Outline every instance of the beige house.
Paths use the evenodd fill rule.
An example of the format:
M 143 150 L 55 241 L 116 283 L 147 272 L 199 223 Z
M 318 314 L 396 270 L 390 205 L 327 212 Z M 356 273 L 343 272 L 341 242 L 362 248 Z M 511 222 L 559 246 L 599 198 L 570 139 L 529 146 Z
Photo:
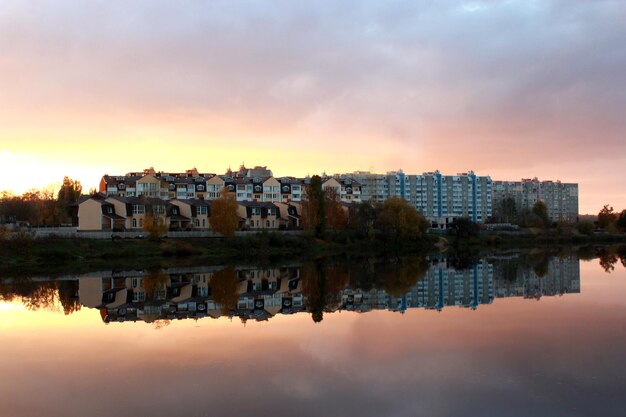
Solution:
M 147 197 L 156 198 L 168 199 L 170 194 L 169 193 L 169 187 L 168 183 L 161 180 L 162 179 L 157 178 L 155 174 L 146 174 L 140 179 L 136 181 L 136 196 L 138 197 L 143 195 Z
M 116 213 L 116 209 L 114 205 L 106 201 L 103 195 L 98 195 L 84 199 L 78 205 L 78 226 L 77 230 L 82 231 L 103 231 L 124 230 L 127 218 Z
M 210 201 L 194 199 L 189 199 L 185 200 L 171 200 L 170 203 L 180 208 L 180 215 L 181 215 L 190 219 L 190 228 L 204 230 L 210 229 Z
M 225 188 L 225 179 L 218 175 L 216 175 L 206 181 L 206 199 L 209 200 L 215 199 L 220 197 L 220 193 Z
M 279 226 L 280 215 L 278 207 L 275 204 L 267 202 L 247 202 L 238 202 L 238 214 L 241 220 L 240 221 L 239 229 L 253 229 L 257 230 L 266 229 L 278 230 Z

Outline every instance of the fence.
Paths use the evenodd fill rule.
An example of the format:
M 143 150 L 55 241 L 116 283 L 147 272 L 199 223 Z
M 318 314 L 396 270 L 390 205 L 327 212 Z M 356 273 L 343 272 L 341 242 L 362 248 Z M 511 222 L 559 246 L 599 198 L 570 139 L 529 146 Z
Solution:
M 56 227 L 54 228 L 35 228 L 25 229 L 36 239 L 41 239 L 53 237 L 68 238 L 99 239 L 142 239 L 148 236 L 145 232 L 139 231 L 126 231 L 122 232 L 100 231 L 79 231 L 74 227 Z M 210 231 L 169 231 L 164 236 L 168 238 L 214 238 L 221 237 L 220 234 Z M 262 231 L 251 230 L 245 231 L 236 231 L 234 235 L 239 236 L 255 235 Z M 277 230 L 271 232 L 283 234 L 300 235 L 303 231 L 295 230 L 291 230 L 285 231 Z

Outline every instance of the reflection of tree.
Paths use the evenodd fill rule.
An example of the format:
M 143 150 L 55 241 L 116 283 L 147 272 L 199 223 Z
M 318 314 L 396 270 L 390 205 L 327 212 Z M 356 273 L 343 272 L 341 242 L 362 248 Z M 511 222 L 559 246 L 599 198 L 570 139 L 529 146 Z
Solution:
M 48 281 L 46 282 L 36 283 L 31 293 L 27 295 L 22 295 L 22 302 L 27 309 L 32 310 L 40 310 L 38 309 L 52 310 L 56 310 L 55 301 L 58 293 L 57 290 L 56 282 L 52 281 Z
M 502 279 L 508 282 L 515 282 L 517 279 L 517 273 L 519 266 L 519 262 L 515 259 L 510 259 L 502 261 Z
M 235 310 L 239 296 L 238 290 L 239 282 L 235 268 L 229 267 L 222 270 L 215 272 L 211 278 L 210 282 L 211 294 L 213 300 L 216 304 L 220 305 L 222 314 L 226 314 L 231 310 Z
M 582 260 L 588 261 L 592 260 L 596 258 L 596 251 L 594 247 L 592 246 L 583 246 L 579 248 L 578 249 L 576 253 L 579 259 Z
M 160 271 L 161 270 L 155 269 L 157 270 L 150 270 L 143 280 L 143 287 L 145 291 L 146 298 L 145 299 L 149 302 L 154 300 L 156 294 L 160 291 L 165 290 L 168 280 L 168 276 Z
M 423 258 L 415 257 L 398 259 L 396 262 L 386 263 L 382 265 L 378 272 L 380 281 L 385 292 L 390 295 L 396 297 L 401 297 L 408 293 L 411 288 L 415 285 L 417 281 L 425 275 L 429 268 L 428 262 Z
M 614 264 L 618 262 L 619 257 L 617 253 L 616 248 L 612 247 L 607 247 L 599 249 L 598 254 L 600 266 L 604 269 L 605 272 L 610 273 L 615 269 Z
M 480 259 L 480 254 L 478 249 L 474 247 L 456 247 L 449 255 L 449 261 L 452 267 L 457 270 L 463 270 L 468 269 L 474 266 Z
M 344 265 L 339 266 L 329 266 L 326 273 L 327 277 L 327 291 L 326 298 L 328 306 L 337 307 L 341 302 L 340 292 L 350 285 L 350 269 Z
M 60 303 L 66 316 L 80 310 L 82 306 L 79 301 L 78 294 L 78 280 L 66 280 L 64 281 L 60 281 L 58 285 L 58 295 Z
M 327 291 L 327 285 L 326 268 L 319 259 L 314 265 L 308 265 L 302 268 L 301 272 L 303 283 L 303 294 L 306 298 L 307 309 L 311 313 L 313 321 L 317 323 L 323 321 L 323 314 L 328 302 Z
M 537 277 L 542 278 L 546 276 L 549 272 L 549 257 L 545 256 L 541 258 L 533 265 L 533 270 Z
M 625 268 L 626 266 L 626 246 L 620 246 L 617 252 L 620 259 L 621 263 Z

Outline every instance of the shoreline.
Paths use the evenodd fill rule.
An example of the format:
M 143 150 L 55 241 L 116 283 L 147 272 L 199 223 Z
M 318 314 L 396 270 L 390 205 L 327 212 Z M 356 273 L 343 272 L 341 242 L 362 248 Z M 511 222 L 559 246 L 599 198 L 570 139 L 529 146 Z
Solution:
M 444 234 L 430 233 L 419 239 L 388 240 L 359 238 L 351 233 L 340 232 L 328 235 L 324 241 L 305 234 L 285 235 L 278 233 L 264 233 L 226 238 L 172 238 L 155 241 L 148 239 L 124 239 L 116 240 L 56 238 L 0 240 L 0 277 L 7 275 L 56 275 L 62 273 L 83 273 L 100 269 L 143 269 L 195 265 L 217 265 L 241 263 L 274 264 L 284 261 L 309 261 L 321 258 L 360 258 L 386 256 L 424 256 L 438 254 L 469 259 L 489 253 L 533 249 L 552 250 L 554 246 L 563 247 L 626 244 L 626 234 L 606 235 L 568 235 L 548 233 L 533 234 L 523 233 L 515 235 L 483 232 L 477 236 L 457 238 Z

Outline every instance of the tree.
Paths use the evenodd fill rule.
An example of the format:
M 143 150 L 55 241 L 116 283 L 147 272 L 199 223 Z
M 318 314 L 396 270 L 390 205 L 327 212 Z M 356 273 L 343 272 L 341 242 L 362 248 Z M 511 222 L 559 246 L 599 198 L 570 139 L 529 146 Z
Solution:
M 510 223 L 514 222 L 517 216 L 517 209 L 515 200 L 511 197 L 507 197 L 500 201 L 497 208 L 498 214 L 498 221 L 505 223 Z
M 167 233 L 168 227 L 167 227 L 165 215 L 153 212 L 155 211 L 150 205 L 146 205 L 146 212 L 144 220 L 143 229 L 148 234 L 148 238 L 153 241 L 159 241 L 163 235 Z
M 322 187 L 322 180 L 318 175 L 314 175 L 311 179 L 310 184 L 305 189 L 305 194 L 302 203 L 302 221 L 303 229 L 313 233 L 316 237 L 321 238 L 324 234 L 326 227 L 326 194 Z
M 78 180 L 73 180 L 66 176 L 65 175 L 62 185 L 57 194 L 57 203 L 58 211 L 61 223 L 71 223 L 71 215 L 70 208 L 72 205 L 77 203 L 82 193 L 82 186 Z
M 533 214 L 539 218 L 543 224 L 541 226 L 546 227 L 550 224 L 548 214 L 548 208 L 544 201 L 538 201 L 533 205 L 532 210 L 532 214 Z
M 211 202 L 209 222 L 212 230 L 225 236 L 230 237 L 234 236 L 236 230 L 239 222 L 239 217 L 237 212 L 238 206 L 234 195 L 224 188 L 220 193 L 220 197 Z
M 598 226 L 603 229 L 607 229 L 610 224 L 614 223 L 617 219 L 617 215 L 614 211 L 613 207 L 611 207 L 607 204 L 601 209 L 598 215 Z
M 584 220 L 577 223 L 577 229 L 579 233 L 585 235 L 589 235 L 593 234 L 594 228 L 594 226 L 592 222 L 587 220 Z
M 348 221 L 346 212 L 341 204 L 340 198 L 335 188 L 329 188 L 325 190 L 325 209 L 326 227 L 334 231 L 344 229 L 345 229 Z
M 618 219 L 617 220 L 616 225 L 619 231 L 622 232 L 626 232 L 626 210 L 623 210 L 620 214 Z
M 420 214 L 407 201 L 400 197 L 391 197 L 383 202 L 378 211 L 377 220 L 377 228 L 387 237 L 392 237 L 396 239 L 409 237 L 416 238 L 422 237 L 425 233 L 428 227 L 428 221 Z
M 348 223 L 351 229 L 369 238 L 373 237 L 374 233 L 374 224 L 375 226 L 377 212 L 373 205 L 368 202 L 363 201 L 350 208 Z
M 479 229 L 478 225 L 472 221 L 468 218 L 455 218 L 452 223 L 448 227 L 448 233 L 456 237 L 457 239 L 462 238 L 468 238 L 473 237 L 478 235 Z

